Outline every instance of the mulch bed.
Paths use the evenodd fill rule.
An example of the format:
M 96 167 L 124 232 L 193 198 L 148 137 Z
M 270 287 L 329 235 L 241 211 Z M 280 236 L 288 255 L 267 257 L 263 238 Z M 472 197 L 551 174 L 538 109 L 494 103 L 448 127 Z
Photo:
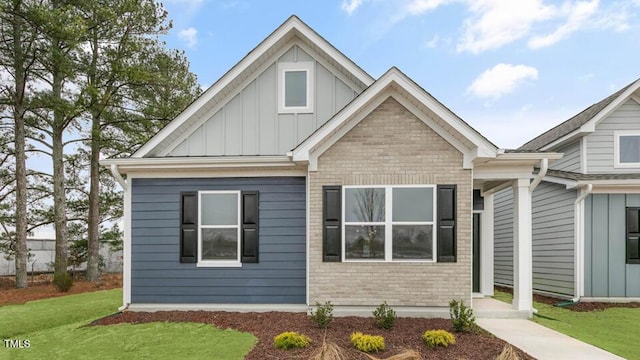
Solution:
M 578 302 L 578 303 L 564 307 L 563 308 L 573 311 L 580 312 L 601 311 L 610 308 L 640 308 L 640 302 L 611 303 L 599 302 Z M 533 294 L 534 301 L 550 305 L 554 305 L 566 301 L 565 299 L 556 298 L 537 294 Z M 495 286 L 496 290 L 512 294 L 512 289 L 500 286 Z
M 507 343 L 481 330 L 477 333 L 455 333 L 457 343 L 446 348 L 427 349 L 421 339 L 422 332 L 432 329 L 444 329 L 452 332 L 451 321 L 444 319 L 398 318 L 393 329 L 389 331 L 381 330 L 376 327 L 372 318 L 352 317 L 336 317 L 326 331 L 317 327 L 304 313 L 285 313 L 281 312 L 249 313 L 193 311 L 168 311 L 164 312 L 124 312 L 97 320 L 92 325 L 108 325 L 122 323 L 142 323 L 163 321 L 174 322 L 194 322 L 210 324 L 223 329 L 229 328 L 251 333 L 260 340 L 245 359 L 308 359 L 313 352 L 322 345 L 325 334 L 327 342 L 334 342 L 344 350 L 347 359 L 372 359 L 354 349 L 349 340 L 350 333 L 358 331 L 368 334 L 383 335 L 387 347 L 386 351 L 374 354 L 375 358 L 384 359 L 406 350 L 413 349 L 420 353 L 424 359 L 495 359 Z M 273 340 L 275 336 L 286 331 L 295 331 L 309 336 L 313 342 L 308 348 L 285 351 L 273 348 Z M 521 359 L 534 359 L 518 349 L 514 348 Z
M 59 292 L 52 283 L 52 274 L 46 274 L 38 275 L 35 279 L 35 283 L 32 283 L 30 277 L 29 287 L 21 289 L 15 289 L 15 277 L 4 277 L 0 278 L 0 305 L 17 304 L 21 304 L 30 301 L 73 294 L 118 288 L 122 288 L 122 274 L 103 274 L 98 282 L 93 282 L 87 281 L 81 278 L 74 281 L 73 285 L 68 292 Z

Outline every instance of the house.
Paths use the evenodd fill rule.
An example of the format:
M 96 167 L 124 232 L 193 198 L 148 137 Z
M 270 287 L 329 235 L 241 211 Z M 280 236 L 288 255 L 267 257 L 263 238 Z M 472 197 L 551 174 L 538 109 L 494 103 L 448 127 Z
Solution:
M 386 301 L 400 312 L 419 311 L 447 314 L 449 301 L 457 298 L 471 304 L 472 297 L 493 294 L 493 188 L 510 186 L 517 201 L 514 244 L 519 260 L 512 265 L 516 275 L 514 310 L 525 316 L 531 316 L 531 190 L 543 175 L 534 176 L 534 168 L 561 158 L 559 153 L 544 151 L 507 151 L 494 145 L 398 69 L 391 68 L 376 80 L 296 17 L 292 16 L 226 73 L 185 110 L 129 158 L 103 160 L 124 189 L 125 220 L 123 306 L 133 310 L 175 309 L 280 310 L 305 311 L 308 305 L 331 300 L 338 310 L 370 309 Z
M 533 289 L 539 292 L 586 301 L 591 300 L 640 300 L 640 255 L 639 250 L 640 214 L 640 79 L 620 90 L 525 144 L 519 149 L 523 151 L 550 151 L 564 153 L 564 157 L 550 165 L 542 181 L 533 194 L 532 204 L 533 250 Z M 495 194 L 495 280 L 497 284 L 512 286 L 511 210 L 513 204 L 511 192 L 503 191 Z

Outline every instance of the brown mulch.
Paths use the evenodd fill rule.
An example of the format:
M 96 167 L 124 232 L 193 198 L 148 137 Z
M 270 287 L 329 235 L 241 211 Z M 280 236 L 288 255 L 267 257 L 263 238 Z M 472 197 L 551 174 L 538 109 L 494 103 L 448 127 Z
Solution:
M 580 312 L 601 311 L 610 308 L 640 308 L 640 302 L 625 302 L 621 303 L 595 302 L 579 302 L 575 304 L 563 307 L 565 309 Z M 555 298 L 553 297 L 536 294 L 534 292 L 533 297 L 534 301 L 550 305 L 555 305 L 559 303 L 567 301 L 566 299 Z M 495 286 L 496 290 L 512 294 L 512 289 L 500 286 Z
M 259 341 L 245 359 L 308 359 L 312 352 L 321 346 L 325 332 L 310 321 L 304 313 L 285 313 L 279 312 L 249 313 L 192 311 L 168 311 L 151 313 L 143 312 L 128 312 L 120 313 L 95 321 L 93 325 L 108 325 L 120 323 L 142 323 L 162 321 L 207 323 L 223 329 L 229 328 L 254 334 Z M 446 348 L 427 349 L 421 339 L 422 332 L 432 329 L 444 329 L 452 332 L 451 321 L 444 319 L 398 318 L 393 329 L 389 331 L 378 329 L 371 318 L 353 317 L 338 317 L 331 323 L 326 331 L 326 341 L 335 343 L 344 350 L 347 359 L 371 359 L 365 355 L 355 350 L 349 341 L 350 334 L 357 331 L 367 334 L 382 335 L 388 350 L 373 355 L 377 358 L 384 359 L 408 349 L 416 350 L 425 359 L 495 359 L 507 343 L 481 330 L 477 333 L 455 333 L 457 343 Z M 312 343 L 308 348 L 285 351 L 273 348 L 273 340 L 275 336 L 286 331 L 295 331 L 311 337 Z M 515 349 L 521 359 L 534 359 L 518 349 Z
M 122 288 L 122 274 L 117 274 L 103 274 L 98 282 L 92 282 L 81 279 L 75 280 L 71 289 L 67 292 L 59 292 L 52 283 L 52 275 L 48 274 L 38 275 L 35 280 L 33 285 L 30 278 L 29 287 L 21 289 L 15 289 L 15 277 L 0 277 L 0 305 L 17 304 L 21 304 L 30 301 L 73 294 L 118 288 Z

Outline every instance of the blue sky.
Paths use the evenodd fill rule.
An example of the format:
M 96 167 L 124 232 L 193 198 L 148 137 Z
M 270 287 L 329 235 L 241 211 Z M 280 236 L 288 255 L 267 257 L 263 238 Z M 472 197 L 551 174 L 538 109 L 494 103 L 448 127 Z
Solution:
M 291 15 L 295 14 L 376 79 L 392 66 L 396 66 L 501 148 L 514 148 L 640 77 L 640 0 L 586 0 L 580 1 L 516 0 L 337 0 L 315 1 L 291 0 L 266 1 L 230 0 L 166 0 L 164 4 L 174 25 L 165 40 L 170 47 L 184 50 L 204 89 L 208 87 Z

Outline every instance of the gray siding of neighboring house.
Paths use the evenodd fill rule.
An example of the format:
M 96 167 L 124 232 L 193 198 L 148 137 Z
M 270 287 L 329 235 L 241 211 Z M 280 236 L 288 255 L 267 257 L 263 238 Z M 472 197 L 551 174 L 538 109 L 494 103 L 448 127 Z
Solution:
M 620 106 L 605 119 L 596 126 L 596 131 L 588 135 L 584 138 L 587 142 L 587 170 L 589 174 L 608 173 L 636 173 L 640 172 L 640 168 L 614 168 L 614 131 L 619 130 L 635 130 L 640 131 L 640 105 L 632 99 L 630 99 Z
M 295 45 L 276 61 L 204 123 L 169 153 L 169 156 L 241 155 L 283 155 L 301 142 L 353 99 L 358 93 L 357 89 L 352 89 L 316 60 L 315 65 L 314 113 L 279 114 L 277 105 L 278 97 L 277 64 L 284 62 L 314 62 L 314 58 Z
M 304 177 L 270 177 L 266 178 L 213 178 L 191 179 L 133 179 L 132 188 L 132 303 L 257 303 L 306 304 L 306 181 Z M 259 190 L 259 263 L 244 264 L 239 268 L 224 268 L 196 267 L 195 263 L 179 263 L 180 223 L 180 192 L 199 190 Z
M 563 147 L 554 150 L 555 152 L 559 152 L 564 154 L 562 158 L 550 164 L 549 168 L 554 170 L 558 170 L 574 172 L 581 172 L 581 166 L 580 162 L 581 158 L 581 150 L 580 141 L 576 141 Z
M 514 207 L 513 198 L 513 192 L 510 187 L 495 194 L 494 199 L 494 275 L 496 284 L 506 285 L 513 286 L 513 211 Z
M 626 264 L 625 224 L 626 218 L 625 212 L 627 207 L 640 207 L 640 194 L 592 194 L 585 201 L 585 296 L 590 297 L 640 297 L 640 264 Z
M 543 182 L 535 190 L 532 199 L 533 289 L 539 291 L 550 292 L 565 295 L 573 295 L 574 283 L 573 267 L 574 263 L 574 202 L 576 198 L 576 192 L 568 190 L 562 185 Z M 509 188 L 496 193 L 494 200 L 495 215 L 494 220 L 494 255 L 495 263 L 494 271 L 496 284 L 513 286 L 513 218 L 514 206 L 512 189 Z
M 563 185 L 546 182 L 541 182 L 534 192 L 532 200 L 533 266 L 533 284 L 534 290 L 549 292 L 570 296 L 574 296 L 574 253 L 575 231 L 574 223 L 576 190 L 569 190 Z

